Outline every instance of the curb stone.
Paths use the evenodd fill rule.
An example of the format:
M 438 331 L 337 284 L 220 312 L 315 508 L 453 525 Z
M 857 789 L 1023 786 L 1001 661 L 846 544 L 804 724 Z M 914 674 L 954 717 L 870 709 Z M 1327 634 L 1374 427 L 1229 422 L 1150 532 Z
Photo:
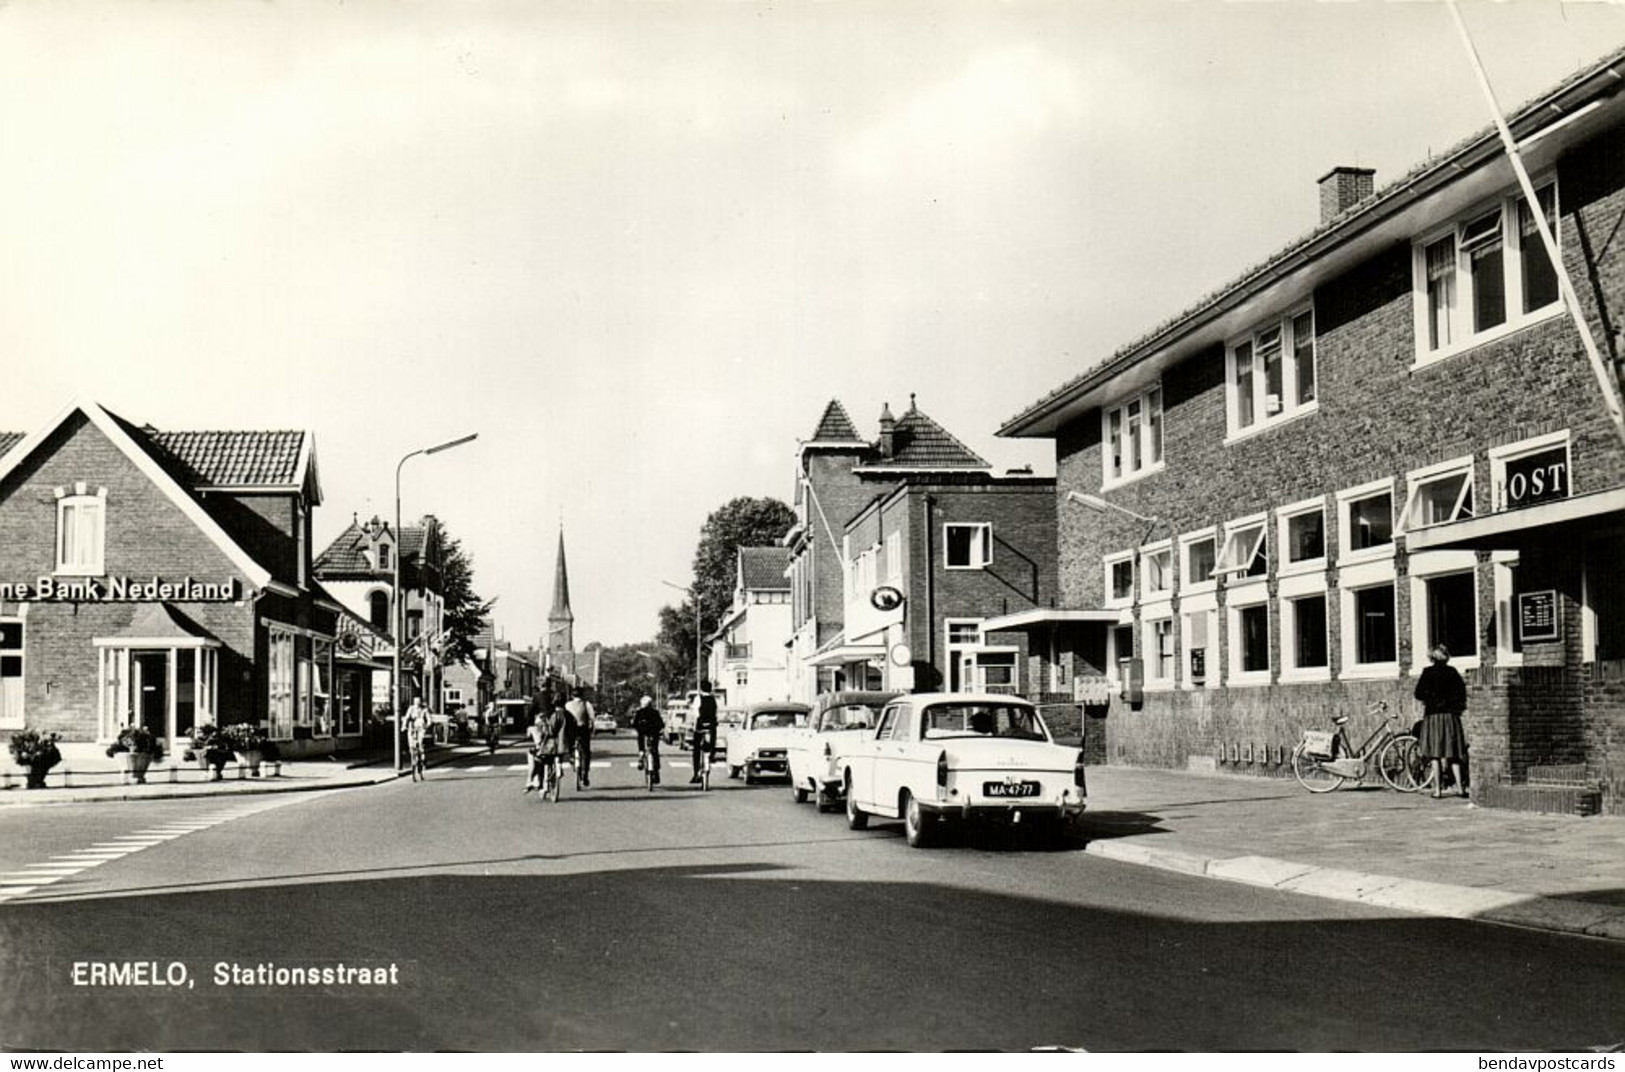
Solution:
M 1625 907 L 1475 887 L 1467 887 L 1324 867 L 1263 856 L 1214 857 L 1112 841 L 1091 841 L 1084 846 L 1085 853 L 1117 861 L 1298 894 L 1346 901 L 1439 917 L 1461 919 L 1625 942 Z

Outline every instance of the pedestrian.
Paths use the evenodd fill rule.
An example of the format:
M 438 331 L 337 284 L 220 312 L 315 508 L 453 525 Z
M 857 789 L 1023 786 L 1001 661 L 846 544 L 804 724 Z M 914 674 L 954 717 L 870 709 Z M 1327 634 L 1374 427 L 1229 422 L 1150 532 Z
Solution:
M 652 784 L 658 785 L 660 781 L 660 763 L 659 752 L 660 734 L 664 727 L 664 721 L 656 708 L 652 696 L 644 695 L 632 718 L 632 724 L 637 737 L 640 754 L 640 766 L 650 771 Z
M 574 725 L 574 747 L 580 769 L 582 787 L 590 787 L 590 771 L 592 756 L 592 739 L 594 712 L 593 706 L 585 697 L 585 689 L 577 685 L 572 691 L 572 697 L 564 706 Z
M 1459 673 L 1448 664 L 1449 649 L 1442 642 L 1430 651 L 1431 664 L 1420 674 L 1414 696 L 1423 703 L 1424 713 L 1418 744 L 1418 755 L 1431 764 L 1433 783 L 1432 797 L 1441 798 L 1443 767 L 1448 764 L 1458 795 L 1464 798 L 1470 796 L 1463 777 L 1463 765 L 1468 750 L 1460 715 L 1467 705 L 1465 684 Z
M 542 767 L 545 743 L 547 738 L 546 725 L 549 717 L 539 711 L 534 717 L 532 724 L 525 732 L 530 745 L 527 750 L 528 764 L 527 769 L 528 773 L 527 782 L 523 794 L 542 788 Z
M 413 782 L 421 780 L 425 777 L 424 751 L 427 714 L 419 699 L 414 697 L 405 715 L 403 729 L 408 746 Z

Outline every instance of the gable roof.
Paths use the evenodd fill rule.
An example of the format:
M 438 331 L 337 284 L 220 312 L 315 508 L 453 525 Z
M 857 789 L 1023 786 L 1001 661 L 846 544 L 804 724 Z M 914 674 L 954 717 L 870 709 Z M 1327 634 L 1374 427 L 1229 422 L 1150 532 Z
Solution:
M 251 557 L 202 506 L 167 465 L 161 464 L 144 432 L 94 402 L 72 403 L 45 426 L 14 444 L 0 459 L 0 481 L 7 476 L 76 413 L 81 413 L 157 487 L 225 556 L 253 587 L 262 589 L 272 584 L 271 572 Z
M 1006 420 L 995 434 L 1002 436 L 1053 436 L 1069 407 L 1146 359 L 1217 320 L 1248 297 L 1268 289 L 1282 277 L 1327 255 L 1470 171 L 1505 156 L 1495 126 L 1486 126 L 1442 153 L 1422 161 L 1401 178 L 1355 204 L 1241 273 L 1238 277 L 1091 366 Z M 1616 92 L 1625 72 L 1618 69 L 1625 60 L 1622 47 L 1504 115 L 1514 140 L 1523 143 L 1582 117 L 1599 100 Z
M 354 517 L 351 522 L 313 562 L 313 571 L 319 576 L 332 576 L 342 574 L 369 573 L 376 572 L 366 552 L 371 542 Z
M 742 587 L 748 590 L 789 590 L 790 584 L 785 575 L 791 557 L 789 548 L 780 546 L 739 547 L 739 574 Z
M 875 459 L 862 468 L 868 471 L 898 469 L 988 469 L 991 465 L 918 409 L 911 401 L 911 407 L 895 424 L 893 434 L 893 449 L 890 457 Z
M 851 443 L 855 445 L 868 446 L 867 442 L 861 438 L 843 405 L 836 399 L 832 399 L 826 407 L 809 442 L 820 443 Z

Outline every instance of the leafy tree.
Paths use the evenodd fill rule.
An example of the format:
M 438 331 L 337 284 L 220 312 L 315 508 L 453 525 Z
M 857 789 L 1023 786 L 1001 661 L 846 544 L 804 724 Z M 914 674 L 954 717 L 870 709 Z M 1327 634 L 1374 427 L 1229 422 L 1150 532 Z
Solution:
M 460 541 L 447 535 L 442 526 L 442 575 L 446 633 L 442 645 L 441 660 L 447 665 L 473 660 L 476 648 L 475 641 L 495 601 L 483 601 L 475 592 L 473 586 L 473 563 L 463 550 Z

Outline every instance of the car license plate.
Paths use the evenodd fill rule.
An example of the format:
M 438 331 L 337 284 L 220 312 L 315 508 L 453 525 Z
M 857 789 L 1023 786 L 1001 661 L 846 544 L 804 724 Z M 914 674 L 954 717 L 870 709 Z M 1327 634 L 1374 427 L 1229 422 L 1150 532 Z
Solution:
M 984 796 L 991 797 L 1011 798 L 1034 797 L 1039 796 L 1040 786 L 1037 781 L 1021 781 L 1019 782 L 984 782 Z

